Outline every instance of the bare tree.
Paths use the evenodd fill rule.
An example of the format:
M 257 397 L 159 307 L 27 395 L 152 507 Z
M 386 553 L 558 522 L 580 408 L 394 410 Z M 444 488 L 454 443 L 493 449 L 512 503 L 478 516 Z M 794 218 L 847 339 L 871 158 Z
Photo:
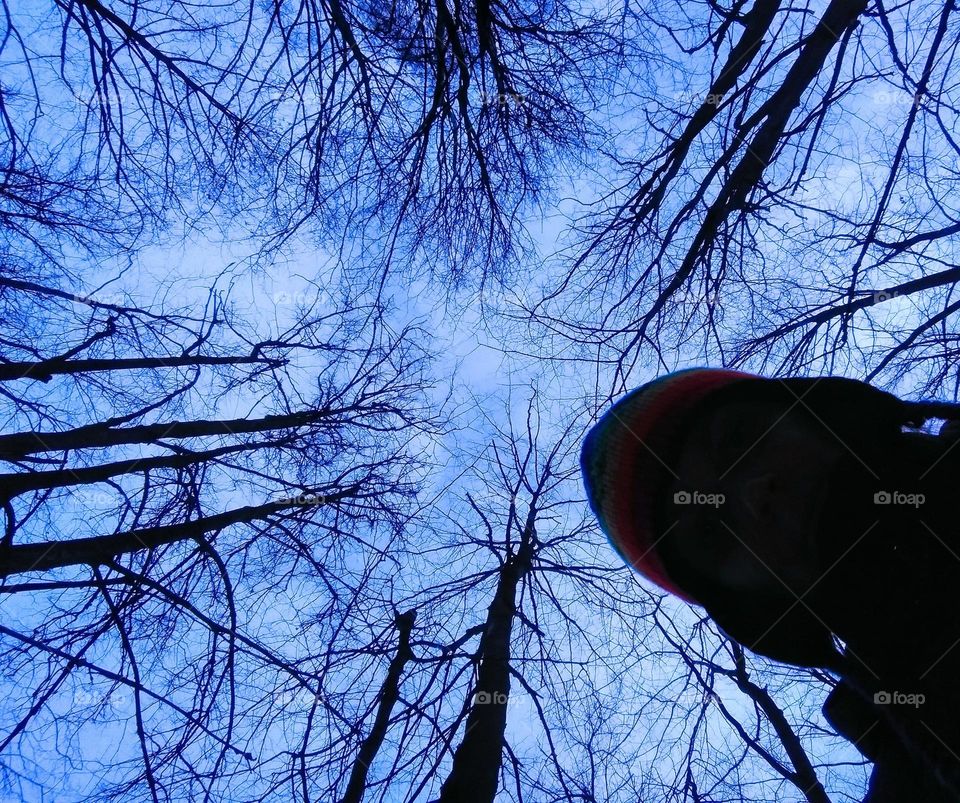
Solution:
M 318 674 L 304 668 L 312 651 L 289 651 L 347 618 L 379 564 L 390 560 L 403 534 L 403 511 L 418 487 L 424 462 L 411 451 L 410 442 L 434 432 L 434 416 L 426 406 L 425 352 L 413 343 L 415 331 L 391 332 L 377 308 L 333 311 L 301 319 L 278 337 L 245 343 L 242 326 L 217 299 L 190 317 L 71 297 L 42 285 L 3 281 L 5 302 L 41 298 L 49 321 L 84 310 L 89 334 L 51 354 L 43 343 L 15 342 L 7 330 L 6 347 L 34 357 L 4 362 L 1 389 L 7 426 L 1 458 L 9 467 L 0 482 L 6 526 L 0 547 L 3 665 L 17 686 L 9 692 L 2 740 L 4 785 L 15 790 L 58 750 L 82 767 L 64 798 L 82 789 L 102 797 L 142 794 L 154 800 L 210 793 L 245 765 L 250 778 L 261 759 L 251 751 L 256 725 L 285 684 L 320 695 Z M 138 747 L 111 764 L 96 783 L 83 761 L 93 759 L 83 743 L 99 725 L 117 728 L 132 715 Z M 304 616 L 303 632 L 281 639 L 272 617 L 286 610 L 290 623 Z M 252 702 L 272 685 L 267 702 Z M 269 610 L 259 604 L 269 591 Z M 40 751 L 35 740 L 51 738 Z
M 954 90 L 950 69 L 956 41 L 951 4 L 911 3 L 903 7 L 834 1 L 815 14 L 792 4 L 760 3 L 709 7 L 682 32 L 673 27 L 664 7 L 647 11 L 647 22 L 672 37 L 679 78 L 636 95 L 644 126 L 654 123 L 664 136 L 623 163 L 626 172 L 602 210 L 583 221 L 583 246 L 553 295 L 535 311 L 569 349 L 581 344 L 617 368 L 616 394 L 633 366 L 671 363 L 673 344 L 680 343 L 701 359 L 792 372 L 817 366 L 842 367 L 891 383 L 907 376 L 927 392 L 953 384 L 951 322 L 956 307 L 951 294 L 957 275 L 950 255 L 958 229 L 949 196 L 956 179 L 956 144 L 948 132 Z
M 500 277 L 525 240 L 523 215 L 547 199 L 586 155 L 587 140 L 602 133 L 601 118 L 620 67 L 638 67 L 642 31 L 628 32 L 624 14 L 601 14 L 575 3 L 541 4 L 357 3 L 193 6 L 139 1 L 108 6 L 94 0 L 72 3 L 55 1 L 47 8 L 4 7 L 5 45 L 10 78 L 0 89 L 7 178 L 0 195 L 9 221 L 23 232 L 27 220 L 92 240 L 91 220 L 107 221 L 95 235 L 128 246 L 137 231 L 154 232 L 174 208 L 194 219 L 211 210 L 238 215 L 269 234 L 273 250 L 303 229 L 335 242 L 360 238 L 376 252 L 354 279 L 369 280 L 365 272 L 380 259 L 397 269 L 413 261 L 454 279 L 471 279 L 470 267 Z M 57 109 L 53 138 L 29 123 Z M 64 143 L 58 155 L 45 152 L 50 138 Z
M 831 678 L 770 667 L 639 585 L 605 545 L 582 502 L 576 458 L 584 421 L 582 365 L 592 365 L 596 407 L 647 373 L 693 358 L 782 372 L 841 367 L 929 392 L 956 385 L 955 268 L 954 6 L 914 2 L 895 7 L 860 2 L 687 4 L 455 3 L 195 4 L 56 0 L 47 7 L 3 6 L 0 48 L 0 362 L 1 652 L 9 714 L 0 740 L 0 782 L 16 796 L 44 782 L 59 799 L 279 799 L 356 801 L 361 799 L 712 800 L 799 794 L 822 803 L 831 789 L 853 789 L 846 761 L 816 710 Z M 449 467 L 427 474 L 443 400 L 430 396 L 428 332 L 396 323 L 389 299 L 425 276 L 444 278 L 449 289 L 517 278 L 527 339 L 504 337 L 501 318 L 486 320 L 491 338 L 569 383 L 552 398 L 535 391 L 524 415 L 460 419 Z M 306 303 L 283 326 L 235 311 L 237 267 L 198 277 L 193 298 L 177 302 L 170 282 L 133 297 L 139 247 L 174 241 L 171 223 L 251 231 L 250 252 L 284 255 L 300 237 L 339 261 L 337 304 Z M 525 224 L 568 184 L 586 201 L 572 263 L 541 262 Z

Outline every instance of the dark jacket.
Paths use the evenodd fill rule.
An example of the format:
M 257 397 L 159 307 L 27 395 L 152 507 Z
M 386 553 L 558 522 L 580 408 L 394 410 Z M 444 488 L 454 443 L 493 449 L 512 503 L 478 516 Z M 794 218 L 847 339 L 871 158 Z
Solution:
M 960 795 L 960 621 L 955 601 L 960 584 L 960 530 L 955 513 L 955 478 L 960 475 L 960 443 L 950 438 L 952 426 L 939 437 L 905 432 L 892 460 L 879 459 L 871 467 L 878 476 L 848 464 L 826 515 L 832 523 L 821 530 L 824 542 L 831 537 L 828 572 L 811 594 L 811 605 L 844 644 L 840 683 L 823 708 L 829 722 L 875 764 L 866 801 L 871 803 L 959 801 Z M 863 502 L 878 492 L 889 494 L 889 501 Z
M 960 616 L 954 603 L 960 586 L 960 534 L 955 509 L 960 493 L 955 490 L 960 471 L 960 443 L 947 437 L 898 430 L 868 421 L 844 431 L 844 421 L 828 422 L 850 448 L 849 456 L 837 468 L 816 538 L 823 558 L 818 580 L 800 599 L 788 594 L 745 599 L 699 576 L 686 576 L 682 560 L 675 554 L 669 564 L 678 582 L 693 590 L 723 630 L 753 651 L 778 661 L 832 670 L 840 679 L 823 709 L 830 723 L 875 764 L 866 803 L 942 803 L 960 800 Z M 876 499 L 877 493 L 891 495 L 888 503 Z
M 960 528 L 955 511 L 960 497 L 960 441 L 953 437 L 960 414 L 958 406 L 936 402 L 908 402 L 856 380 L 830 377 L 779 381 L 743 380 L 717 391 L 700 402 L 706 412 L 734 399 L 771 401 L 800 410 L 845 448 L 826 481 L 828 492 L 811 537 L 817 566 L 804 591 L 771 583 L 750 589 L 727 581 L 706 562 L 690 559 L 682 543 L 666 536 L 658 541 L 658 552 L 674 585 L 688 590 L 726 633 L 753 651 L 779 661 L 831 670 L 839 679 L 823 710 L 829 721 L 874 764 L 867 803 L 942 803 L 960 800 L 960 619 L 954 603 L 960 584 Z M 919 432 L 916 427 L 935 416 L 954 419 L 936 436 Z M 661 532 L 667 532 L 673 513 L 666 498 L 661 503 Z

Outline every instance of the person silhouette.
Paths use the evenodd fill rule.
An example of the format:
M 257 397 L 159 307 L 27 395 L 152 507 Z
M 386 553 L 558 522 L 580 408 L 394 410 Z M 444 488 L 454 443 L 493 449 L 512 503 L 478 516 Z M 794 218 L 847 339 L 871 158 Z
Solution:
M 942 401 L 905 401 L 857 380 L 838 377 L 772 379 L 726 369 L 694 368 L 673 373 L 640 387 L 614 404 L 587 434 L 580 458 L 589 502 L 610 542 L 627 563 L 661 588 L 707 610 L 722 631 L 752 651 L 777 661 L 833 671 L 838 681 L 823 707 L 829 723 L 875 764 L 864 803 L 960 801 L 960 620 L 953 601 L 960 584 L 960 541 L 954 499 L 960 461 L 960 406 Z M 935 436 L 920 429 L 931 418 L 948 421 Z

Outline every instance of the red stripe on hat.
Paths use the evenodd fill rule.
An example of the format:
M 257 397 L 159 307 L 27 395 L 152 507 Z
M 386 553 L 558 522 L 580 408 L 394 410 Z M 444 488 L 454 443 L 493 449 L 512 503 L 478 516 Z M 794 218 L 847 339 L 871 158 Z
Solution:
M 585 440 L 581 460 L 590 503 L 613 546 L 630 565 L 662 588 L 690 602 L 697 601 L 672 581 L 656 549 L 657 541 L 666 534 L 655 532 L 655 497 L 674 474 L 671 464 L 682 437 L 686 414 L 707 395 L 736 380 L 756 377 L 751 374 L 725 369 L 693 368 L 675 372 L 641 387 L 617 402 L 592 429 Z

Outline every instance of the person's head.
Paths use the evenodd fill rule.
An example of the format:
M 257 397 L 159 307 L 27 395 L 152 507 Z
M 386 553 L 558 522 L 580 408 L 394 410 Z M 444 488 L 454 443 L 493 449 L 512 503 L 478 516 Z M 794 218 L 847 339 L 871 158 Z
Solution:
M 835 659 L 829 611 L 818 610 L 817 602 L 831 586 L 829 570 L 875 512 L 872 496 L 897 470 L 891 458 L 905 423 L 918 412 L 894 396 L 857 381 L 835 377 L 777 380 L 717 369 L 693 369 L 672 374 L 634 391 L 615 405 L 588 435 L 581 457 L 589 499 L 613 545 L 631 565 L 664 588 L 705 607 L 725 631 L 759 653 L 797 664 L 830 666 Z
M 955 594 L 960 582 L 960 532 L 955 532 L 955 486 L 960 464 L 958 441 L 911 431 L 930 418 L 960 419 L 957 406 L 938 402 L 906 402 L 855 380 L 831 378 L 772 380 L 726 370 L 694 369 L 665 376 L 625 396 L 589 432 L 580 456 L 589 500 L 612 544 L 632 567 L 667 590 L 704 607 L 726 633 L 755 652 L 785 662 L 834 670 L 842 678 L 824 709 L 829 721 L 876 763 L 868 800 L 956 799 L 960 784 L 960 730 L 955 717 L 960 705 L 955 679 L 960 666 L 960 626 L 955 616 Z M 876 703 L 887 688 L 921 692 L 930 703 L 922 711 Z

